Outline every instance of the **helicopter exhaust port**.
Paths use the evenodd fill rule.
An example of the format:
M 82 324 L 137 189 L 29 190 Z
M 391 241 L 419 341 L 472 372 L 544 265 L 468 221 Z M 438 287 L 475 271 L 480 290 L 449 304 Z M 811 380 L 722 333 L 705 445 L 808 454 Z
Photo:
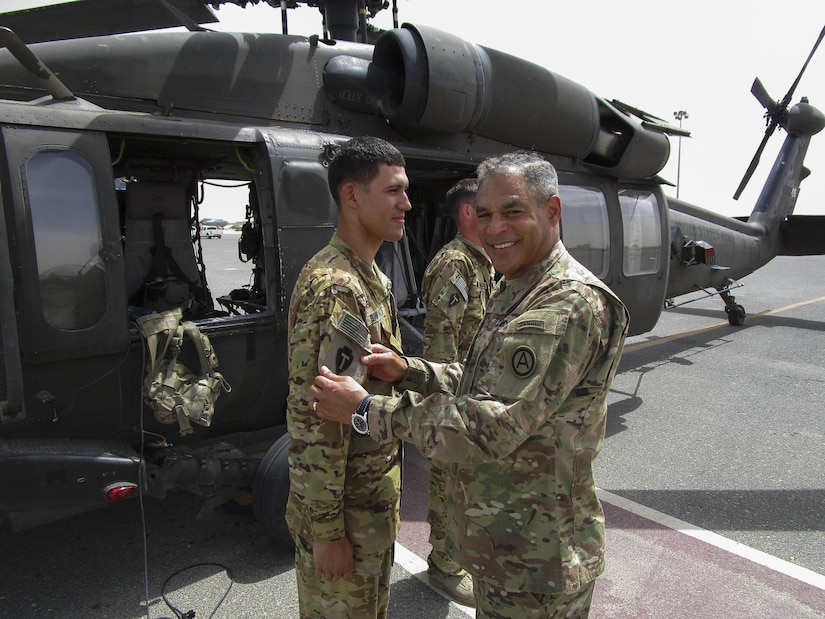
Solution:
M 405 24 L 400 28 L 386 32 L 376 42 L 372 64 L 386 79 L 386 94 L 382 99 L 381 112 L 393 123 L 405 128 L 448 133 L 470 132 L 494 139 L 565 156 L 585 157 L 598 139 L 599 118 L 596 100 L 590 91 L 577 83 L 516 57 L 467 42 L 457 36 L 429 27 Z

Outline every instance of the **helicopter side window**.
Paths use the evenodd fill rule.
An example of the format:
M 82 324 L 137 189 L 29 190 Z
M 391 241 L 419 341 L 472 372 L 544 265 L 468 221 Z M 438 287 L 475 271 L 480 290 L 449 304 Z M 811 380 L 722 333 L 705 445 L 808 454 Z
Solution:
M 623 273 L 628 276 L 650 274 L 658 272 L 660 267 L 661 243 L 659 210 L 655 195 L 648 191 L 631 189 L 622 189 L 618 193 L 622 216 L 624 241 L 623 264 Z
M 607 275 L 609 251 L 609 233 L 607 207 L 603 192 L 598 188 L 569 185 L 562 185 L 559 189 L 562 202 L 562 238 L 566 247 L 574 257 L 598 277 L 602 278 Z
M 62 330 L 78 330 L 92 327 L 102 319 L 106 310 L 105 267 L 99 255 L 103 243 L 98 201 L 92 165 L 77 152 L 65 149 L 38 151 L 25 163 L 25 180 L 33 233 L 43 315 L 49 325 Z

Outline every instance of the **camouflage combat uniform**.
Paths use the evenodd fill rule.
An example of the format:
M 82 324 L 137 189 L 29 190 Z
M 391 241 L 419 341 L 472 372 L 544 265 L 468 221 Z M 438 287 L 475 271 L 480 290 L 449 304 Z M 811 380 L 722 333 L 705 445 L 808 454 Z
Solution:
M 494 272 L 490 260 L 482 248 L 469 241 L 459 233 L 437 253 L 426 269 L 422 283 L 422 291 L 427 311 L 424 333 L 424 358 L 440 363 L 463 362 L 478 327 L 484 317 L 484 309 L 492 289 Z
M 548 256 L 517 279 L 501 281 L 494 293 L 463 370 L 460 364 L 439 365 L 414 358 L 400 388 L 411 389 L 399 397 L 374 397 L 368 413 L 370 435 L 385 441 L 397 437 L 416 444 L 425 455 L 460 464 L 450 487 L 451 505 L 447 548 L 484 588 L 545 594 L 574 594 L 588 587 L 604 569 L 604 515 L 595 491 L 591 465 L 604 443 L 606 401 L 627 331 L 629 317 L 623 304 L 595 277 L 573 259 L 560 241 Z M 478 616 L 519 616 L 519 608 L 509 615 L 505 612 Z
M 341 374 L 354 375 L 372 393 L 391 394 L 391 385 L 378 381 L 367 381 L 359 359 L 371 343 L 379 343 L 401 352 L 401 343 L 394 300 L 389 289 L 390 282 L 377 267 L 362 260 L 336 233 L 328 245 L 305 264 L 293 292 L 289 316 L 289 385 L 287 425 L 292 440 L 289 453 L 291 489 L 287 508 L 287 523 L 296 543 L 296 566 L 302 617 L 384 617 L 386 613 L 393 544 L 397 534 L 400 490 L 400 472 L 397 440 L 379 444 L 375 440 L 352 433 L 350 426 L 322 420 L 311 411 L 309 389 L 322 364 Z M 312 543 L 337 541 L 346 534 L 353 545 L 354 571 L 351 582 L 325 582 L 315 578 L 312 557 Z M 351 588 L 347 593 L 340 592 L 343 585 Z M 356 605 L 353 600 L 363 601 L 363 606 Z
M 422 282 L 422 292 L 427 311 L 424 328 L 423 358 L 438 363 L 463 362 L 468 352 L 473 338 L 484 315 L 484 310 L 493 286 L 494 269 L 484 250 L 458 233 L 452 241 L 442 247 L 427 267 Z M 428 561 L 429 565 L 447 575 L 463 573 L 461 568 L 447 556 L 445 546 L 448 500 L 447 481 L 453 477 L 452 468 L 434 460 L 430 469 L 428 519 L 432 549 Z

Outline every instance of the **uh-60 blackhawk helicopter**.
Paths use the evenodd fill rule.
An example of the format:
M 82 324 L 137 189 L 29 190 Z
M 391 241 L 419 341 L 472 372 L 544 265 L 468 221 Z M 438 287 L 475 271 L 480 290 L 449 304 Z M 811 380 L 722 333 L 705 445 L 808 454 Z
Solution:
M 334 147 L 354 135 L 378 135 L 396 144 L 406 157 L 412 205 L 405 239 L 381 254 L 381 263 L 391 277 L 411 348 L 423 308 L 416 292 L 427 261 L 452 234 L 440 208 L 446 190 L 487 156 L 519 148 L 539 151 L 559 168 L 563 205 L 562 236 L 570 251 L 617 292 L 630 309 L 632 333 L 650 331 L 669 300 L 696 290 L 721 294 L 731 323 L 740 325 L 746 315 L 730 293 L 738 280 L 781 253 L 804 253 L 821 232 L 806 226 L 808 237 L 788 233 L 800 184 L 809 173 L 802 163 L 811 138 L 825 126 L 825 116 L 804 99 L 789 106 L 799 77 L 781 102 L 773 102 L 757 80 L 752 90 L 768 112 L 766 139 L 779 126 L 788 134 L 748 221 L 726 218 L 664 195 L 659 174 L 670 155 L 669 138 L 680 130 L 632 106 L 597 96 L 583 86 L 537 65 L 426 26 L 404 24 L 382 32 L 369 29 L 366 19 L 389 4 L 372 0 L 277 2 L 284 16 L 299 3 L 319 7 L 324 18 L 321 36 L 210 32 L 198 25 L 216 20 L 208 6 L 222 3 L 191 0 L 86 0 L 0 15 L 0 173 L 0 315 L 2 343 L 0 394 L 0 519 L 15 530 L 139 494 L 161 497 L 176 489 L 208 496 L 207 506 L 228 500 L 238 488 L 253 488 L 255 513 L 270 537 L 289 545 L 282 517 L 287 487 L 284 405 L 287 390 L 286 319 L 290 294 L 300 268 L 333 234 L 337 213 L 326 183 L 326 167 Z M 180 360 L 199 378 L 214 376 L 215 355 L 223 378 L 210 385 L 221 395 L 208 415 L 192 421 L 154 416 L 145 392 L 155 360 L 141 317 L 181 315 L 195 328 L 159 332 L 182 340 Z M 214 180 L 246 185 L 249 205 L 237 249 L 243 266 L 236 285 L 214 297 L 203 260 L 198 206 Z M 141 31 L 184 24 L 190 32 Z M 261 449 L 259 436 L 275 427 Z

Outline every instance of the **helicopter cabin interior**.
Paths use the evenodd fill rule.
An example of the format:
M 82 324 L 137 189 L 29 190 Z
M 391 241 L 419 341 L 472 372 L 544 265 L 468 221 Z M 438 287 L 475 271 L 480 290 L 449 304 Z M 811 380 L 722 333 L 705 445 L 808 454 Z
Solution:
M 104 152 L 110 158 L 117 205 L 117 228 L 124 260 L 125 297 L 134 314 L 182 305 L 194 319 L 285 310 L 299 266 L 328 239 L 335 225 L 335 209 L 326 185 L 323 157 L 272 146 L 276 138 L 261 144 L 109 134 Z M 33 239 L 41 284 L 50 283 L 42 292 L 47 321 L 57 328 L 84 329 L 100 319 L 104 310 L 88 300 L 108 297 L 88 289 L 95 286 L 102 292 L 103 279 L 74 288 L 74 298 L 54 282 L 63 281 L 72 265 L 79 265 L 77 278 L 99 272 L 113 246 L 106 237 L 106 209 L 97 210 L 100 180 L 93 160 L 85 160 L 81 141 L 67 135 L 67 144 L 34 150 L 25 165 L 26 189 L 33 226 Z M 616 187 L 601 177 L 561 172 L 562 236 L 571 253 L 610 285 L 626 285 L 628 280 L 663 275 L 667 254 L 662 245 L 663 211 L 658 187 Z M 453 182 L 474 172 L 474 164 L 466 161 L 417 160 L 408 156 L 412 211 L 408 217 L 407 246 L 391 268 L 406 279 L 395 284 L 408 290 L 398 296 L 414 305 L 416 287 L 430 258 L 455 230 L 441 212 L 445 191 Z M 210 280 L 199 233 L 199 207 L 213 183 L 232 183 L 248 194 L 237 257 L 247 267 L 233 270 L 236 280 L 227 286 Z M 60 242 L 69 236 L 83 242 Z M 274 247 L 271 256 L 264 251 L 265 246 Z

